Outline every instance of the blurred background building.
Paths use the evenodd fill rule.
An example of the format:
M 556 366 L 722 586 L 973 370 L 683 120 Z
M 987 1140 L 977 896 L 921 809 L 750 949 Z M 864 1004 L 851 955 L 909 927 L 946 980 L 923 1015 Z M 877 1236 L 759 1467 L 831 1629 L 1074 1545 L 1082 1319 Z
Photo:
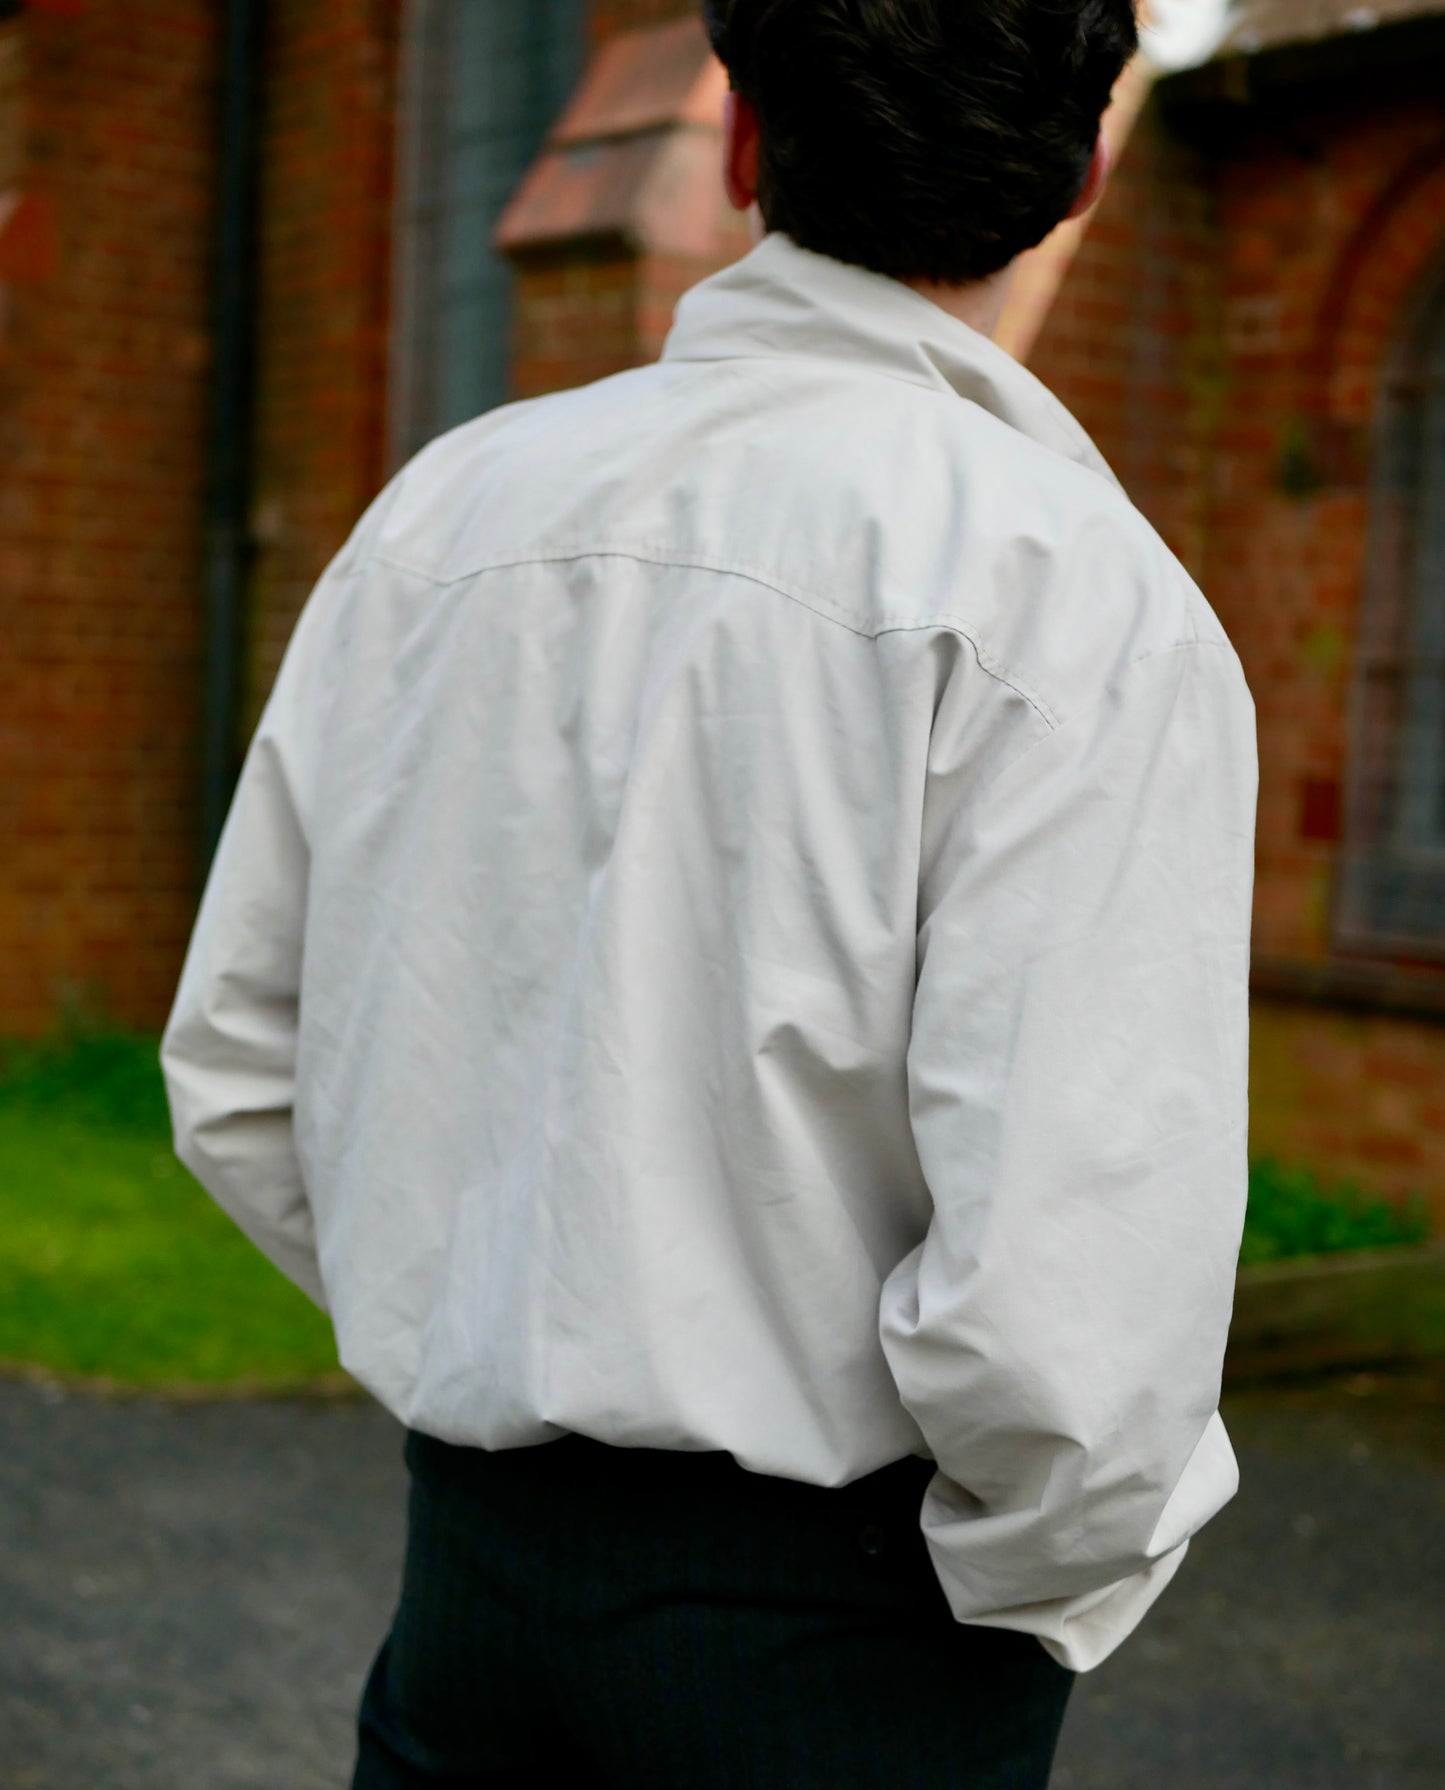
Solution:
M 41 1033 L 77 1001 L 123 1025 L 155 1028 L 168 1009 L 200 878 L 244 744 L 305 594 L 389 472 L 434 433 L 495 403 L 600 376 L 656 355 L 679 292 L 747 246 L 716 178 L 722 78 L 683 0 L 0 0 L 0 1032 Z M 1119 171 L 1100 208 L 1035 251 L 1020 277 L 1000 335 L 1079 414 L 1135 499 L 1204 587 L 1240 650 L 1258 706 L 1262 768 L 1254 962 L 1253 1147 L 1391 1195 L 1419 1189 L 1445 1210 L 1445 0 L 1242 0 L 1210 61 L 1167 77 L 1135 64 L 1109 118 Z

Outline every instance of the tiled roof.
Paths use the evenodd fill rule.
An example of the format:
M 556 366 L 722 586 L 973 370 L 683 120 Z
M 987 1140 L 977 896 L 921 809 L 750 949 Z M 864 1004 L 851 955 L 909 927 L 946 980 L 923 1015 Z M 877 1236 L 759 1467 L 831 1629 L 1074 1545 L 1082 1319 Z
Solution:
M 618 239 L 632 248 L 716 261 L 730 259 L 747 247 L 746 224 L 726 205 L 719 173 L 719 140 L 726 76 L 711 52 L 699 18 L 691 17 L 619 34 L 597 50 L 575 95 L 550 133 L 545 147 L 503 212 L 494 237 L 495 246 L 514 258 L 581 239 Z

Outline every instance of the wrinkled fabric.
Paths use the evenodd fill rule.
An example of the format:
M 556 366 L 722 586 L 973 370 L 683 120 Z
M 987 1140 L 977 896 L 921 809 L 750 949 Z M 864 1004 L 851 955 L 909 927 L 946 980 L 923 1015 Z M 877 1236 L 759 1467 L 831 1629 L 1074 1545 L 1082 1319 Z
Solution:
M 573 1432 L 623 1446 L 727 1450 L 750 1470 L 835 1486 L 913 1452 L 937 1461 L 921 1522 L 956 1617 L 1031 1633 L 1074 1670 L 1095 1665 L 1134 1627 L 1237 1478 L 1216 1402 L 1245 1197 L 1247 970 L 1256 771 L 1253 708 L 1236 656 L 1204 598 L 1123 494 L 1074 420 L 1004 352 L 908 288 L 771 237 L 684 298 L 660 364 L 485 415 L 424 449 L 375 502 L 305 607 L 243 768 L 161 1050 L 180 1156 L 251 1238 L 334 1318 L 342 1364 L 404 1423 L 448 1441 L 502 1450 Z

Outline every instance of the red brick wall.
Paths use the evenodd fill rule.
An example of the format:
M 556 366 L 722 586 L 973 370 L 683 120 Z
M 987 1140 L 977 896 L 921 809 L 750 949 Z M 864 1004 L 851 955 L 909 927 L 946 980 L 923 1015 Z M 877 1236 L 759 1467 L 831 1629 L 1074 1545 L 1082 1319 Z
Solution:
M 257 551 L 251 587 L 247 728 L 269 688 L 297 613 L 321 571 L 384 480 L 389 270 L 399 0 L 273 0 L 265 58 L 257 407 L 253 520 Z
M 1157 100 L 1149 100 L 1136 124 L 1027 361 L 1031 369 L 1076 413 L 1135 501 L 1197 577 L 1202 575 L 1209 507 L 1211 434 L 1218 403 L 1218 271 L 1221 247 L 1212 212 L 1210 171 L 1206 160 L 1162 123 Z
M 512 386 L 517 397 L 529 397 L 594 380 L 650 358 L 641 347 L 637 318 L 642 273 L 637 256 L 622 247 L 582 244 L 530 256 L 516 271 L 513 337 Z
M 120 1022 L 153 1025 L 165 1014 L 191 916 L 195 877 L 201 489 L 217 9 L 199 0 L 94 0 L 73 18 L 32 15 L 25 22 L 24 116 L 18 155 L 22 186 L 44 203 L 53 232 L 54 264 L 10 281 L 0 333 L 0 1031 L 39 1031 L 77 997 Z
M 1253 1003 L 1251 1037 L 1251 1150 L 1254 1155 L 1310 1165 L 1326 1180 L 1351 1179 L 1373 1195 L 1396 1198 L 1419 1194 L 1425 1199 L 1437 1232 L 1445 1228 L 1445 1031 L 1438 1023 L 1383 1015 L 1335 1012 L 1318 1006 L 1258 999 Z
M 657 359 L 671 325 L 676 304 L 685 291 L 716 269 L 716 262 L 659 254 L 640 256 L 622 248 L 580 245 L 551 253 L 529 255 L 518 267 L 512 382 L 517 397 L 528 397 L 584 383 Z

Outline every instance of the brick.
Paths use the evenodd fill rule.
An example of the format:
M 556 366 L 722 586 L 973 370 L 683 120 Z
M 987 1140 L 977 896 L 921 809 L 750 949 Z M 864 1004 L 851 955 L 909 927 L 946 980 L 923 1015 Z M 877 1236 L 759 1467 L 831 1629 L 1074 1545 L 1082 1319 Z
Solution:
M 284 517 L 284 526 L 262 533 L 253 572 L 245 725 L 254 725 L 294 621 L 309 591 L 385 478 L 390 239 L 400 0 L 277 0 L 270 13 L 265 76 L 268 106 L 263 162 L 255 509 Z
M 153 1026 L 166 1012 L 192 907 L 202 453 L 206 402 L 204 356 L 177 363 L 172 345 L 207 339 L 216 11 L 199 0 L 153 0 L 131 8 L 93 6 L 71 19 L 29 13 L 0 32 L 0 61 L 19 85 L 7 180 L 43 198 L 48 243 L 24 265 L 4 264 L 8 288 L 0 376 L 0 512 L 7 544 L 0 570 L 0 964 L 0 1031 L 35 1031 L 50 1023 L 67 988 L 92 980 L 98 1006 L 120 1023 Z M 124 936 L 109 969 L 98 974 L 91 941 L 101 932 Z M 143 928 L 133 903 L 149 903 Z

